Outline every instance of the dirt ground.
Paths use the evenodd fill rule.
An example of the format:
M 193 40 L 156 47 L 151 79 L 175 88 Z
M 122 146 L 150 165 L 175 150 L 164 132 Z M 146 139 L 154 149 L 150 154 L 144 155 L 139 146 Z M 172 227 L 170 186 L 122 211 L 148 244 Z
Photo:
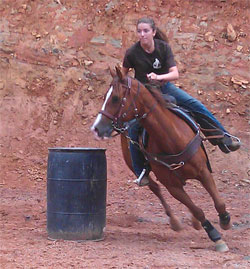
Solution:
M 20 268 L 129 268 L 133 269 L 184 268 L 250 268 L 250 224 L 249 197 L 250 171 L 249 152 L 250 148 L 249 71 L 250 52 L 249 19 L 250 5 L 248 0 L 215 0 L 205 1 L 155 0 L 122 1 L 38 0 L 0 0 L 0 267 L 5 269 Z M 136 39 L 135 30 L 135 21 L 145 15 L 154 17 L 157 23 L 168 35 L 180 72 L 180 77 L 177 84 L 204 103 L 226 127 L 230 133 L 237 135 L 243 143 L 239 151 L 225 155 L 210 144 L 206 144 L 218 189 L 225 201 L 232 218 L 232 229 L 223 232 L 219 227 L 217 215 L 210 197 L 196 181 L 190 181 L 185 188 L 197 205 L 203 209 L 208 219 L 219 229 L 230 250 L 225 253 L 215 252 L 214 246 L 203 230 L 197 231 L 192 228 L 188 210 L 178 202 L 162 187 L 164 196 L 182 223 L 183 230 L 178 233 L 171 230 L 169 222 L 158 200 L 147 188 L 139 188 L 131 181 L 135 178 L 125 165 L 121 154 L 119 137 L 106 141 L 95 141 L 90 131 L 90 127 L 101 107 L 102 101 L 111 79 L 107 66 L 121 63 L 124 52 Z M 106 148 L 108 171 L 107 212 L 107 224 L 103 240 L 98 242 L 52 241 L 47 239 L 46 222 L 47 197 L 46 186 L 48 149 L 54 147 L 95 147 Z

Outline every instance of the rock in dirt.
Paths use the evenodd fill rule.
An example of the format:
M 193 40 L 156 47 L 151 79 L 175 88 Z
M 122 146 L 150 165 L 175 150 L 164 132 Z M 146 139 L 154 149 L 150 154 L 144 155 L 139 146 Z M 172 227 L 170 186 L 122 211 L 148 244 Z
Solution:
M 0 90 L 3 90 L 4 88 L 4 82 L 2 81 L 0 81 Z
M 207 42 L 213 42 L 215 38 L 214 37 L 212 33 L 213 32 L 209 32 L 205 33 L 205 36 L 204 37 Z
M 246 85 L 250 84 L 248 83 L 250 82 L 246 80 L 237 75 L 236 75 L 232 77 L 231 80 L 232 83 L 240 86 L 243 88 L 246 88 Z
M 228 24 L 227 27 L 227 39 L 232 42 L 236 40 L 237 36 L 237 35 L 232 25 L 230 24 Z
M 85 66 L 89 66 L 93 64 L 93 61 L 85 60 L 84 59 L 84 64 Z
M 236 49 L 237 49 L 238 52 L 241 52 L 243 48 L 243 47 L 244 46 L 238 45 Z

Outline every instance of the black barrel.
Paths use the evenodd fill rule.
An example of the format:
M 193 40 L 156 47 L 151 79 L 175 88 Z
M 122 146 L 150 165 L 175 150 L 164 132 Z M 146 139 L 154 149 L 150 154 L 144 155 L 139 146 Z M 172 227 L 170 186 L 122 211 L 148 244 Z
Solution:
M 107 166 L 105 153 L 105 149 L 95 148 L 49 148 L 47 175 L 47 223 L 48 239 L 80 240 L 99 240 L 103 239 L 103 230 L 106 225 L 106 203 L 107 181 Z

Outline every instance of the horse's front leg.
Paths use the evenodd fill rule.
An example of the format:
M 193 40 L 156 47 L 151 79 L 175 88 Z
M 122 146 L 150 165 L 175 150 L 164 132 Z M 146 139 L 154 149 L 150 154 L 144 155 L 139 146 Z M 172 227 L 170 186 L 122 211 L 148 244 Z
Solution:
M 182 228 L 180 223 L 178 219 L 173 213 L 170 207 L 166 202 L 162 195 L 159 185 L 149 176 L 149 184 L 148 186 L 151 191 L 158 197 L 161 202 L 161 203 L 163 206 L 167 215 L 170 219 L 170 225 L 172 229 L 172 230 L 176 231 L 180 231 Z

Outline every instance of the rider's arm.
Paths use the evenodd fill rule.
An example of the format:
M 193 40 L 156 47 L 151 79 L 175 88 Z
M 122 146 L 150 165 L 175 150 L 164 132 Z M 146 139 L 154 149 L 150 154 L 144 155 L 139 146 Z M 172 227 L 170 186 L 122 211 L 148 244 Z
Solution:
M 174 67 L 169 68 L 169 72 L 165 74 L 158 75 L 152 72 L 153 73 L 147 74 L 147 76 L 149 80 L 152 80 L 167 81 L 165 82 L 175 80 L 179 78 L 179 74 L 177 66 L 172 66 Z

